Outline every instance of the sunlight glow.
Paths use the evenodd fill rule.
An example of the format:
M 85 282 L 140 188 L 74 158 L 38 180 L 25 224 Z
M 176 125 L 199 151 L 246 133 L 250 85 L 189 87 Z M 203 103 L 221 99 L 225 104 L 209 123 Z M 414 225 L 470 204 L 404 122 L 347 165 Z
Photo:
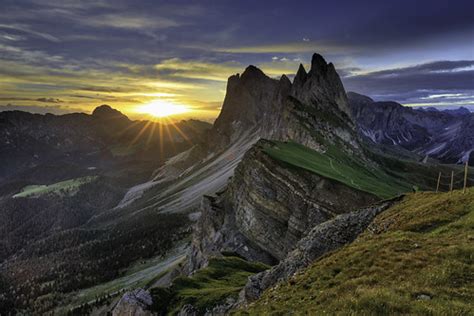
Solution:
M 151 102 L 137 108 L 137 113 L 147 114 L 159 118 L 166 117 L 174 115 L 181 114 L 191 111 L 187 106 L 182 105 L 159 99 L 156 99 Z

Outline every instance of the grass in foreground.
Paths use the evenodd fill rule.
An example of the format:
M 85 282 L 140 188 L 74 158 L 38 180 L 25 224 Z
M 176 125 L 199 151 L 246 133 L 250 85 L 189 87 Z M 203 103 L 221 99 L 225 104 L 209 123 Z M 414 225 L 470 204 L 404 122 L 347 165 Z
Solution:
M 417 193 L 408 195 L 402 202 L 378 216 L 370 228 L 353 243 L 335 252 L 324 257 L 288 282 L 266 291 L 260 300 L 250 305 L 249 309 L 236 312 L 242 315 L 302 315 L 395 315 L 399 314 L 422 315 L 474 315 L 474 188 L 470 188 L 465 195 L 460 190 L 449 193 Z
M 63 181 L 48 185 L 29 185 L 25 187 L 18 193 L 12 196 L 14 198 L 37 197 L 42 195 L 49 194 L 67 195 L 71 196 L 75 195 L 78 191 L 79 187 L 83 185 L 91 182 L 95 180 L 98 176 L 89 176 Z
M 263 151 L 273 158 L 283 162 L 291 166 L 300 168 L 340 182 L 350 187 L 373 194 L 381 198 L 389 198 L 411 190 L 413 186 L 408 183 L 403 182 L 379 170 L 368 168 L 361 160 L 353 159 L 335 148 L 331 148 L 324 154 L 320 153 L 302 145 L 292 142 L 273 142 L 275 146 L 265 148 Z
M 229 297 L 236 297 L 246 283 L 249 276 L 269 268 L 261 263 L 249 262 L 237 257 L 228 256 L 230 257 L 212 258 L 206 268 L 199 270 L 191 277 L 180 277 L 175 280 L 170 288 L 155 288 L 151 290 L 154 302 L 153 311 L 161 313 L 173 313 L 178 312 L 185 304 L 191 304 L 202 313 L 211 308 L 224 302 Z

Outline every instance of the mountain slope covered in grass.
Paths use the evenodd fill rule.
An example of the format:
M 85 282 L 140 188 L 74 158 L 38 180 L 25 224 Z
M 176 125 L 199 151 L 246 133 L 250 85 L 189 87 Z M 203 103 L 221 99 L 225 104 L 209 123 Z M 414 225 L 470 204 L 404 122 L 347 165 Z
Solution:
M 331 148 L 325 153 L 321 153 L 299 144 L 291 142 L 273 142 L 275 146 L 263 150 L 276 160 L 284 162 L 289 166 L 298 167 L 331 179 L 336 180 L 352 188 L 373 194 L 381 198 L 386 198 L 398 195 L 411 189 L 411 185 L 407 183 L 386 174 L 375 168 L 371 168 L 358 159 L 351 157 L 335 148 Z
M 207 267 L 198 271 L 190 277 L 179 277 L 175 279 L 172 286 L 168 288 L 156 288 L 152 290 L 153 299 L 155 303 L 152 307 L 153 311 L 159 314 L 169 313 L 173 314 L 178 312 L 187 304 L 192 304 L 195 312 L 201 314 L 219 304 L 225 303 L 226 299 L 231 298 L 236 299 L 240 291 L 247 281 L 247 278 L 251 275 L 263 271 L 269 267 L 259 262 L 249 262 L 241 258 L 233 256 L 227 256 L 220 258 L 212 258 Z
M 312 314 L 391 315 L 398 314 L 435 315 L 471 315 L 474 311 L 474 208 L 474 189 L 470 188 L 464 194 L 460 191 L 439 194 L 428 192 L 409 194 L 403 200 L 378 216 L 365 232 L 352 243 L 323 257 L 288 281 L 266 291 L 258 301 L 236 313 L 242 315 L 284 314 L 291 310 L 295 314 Z

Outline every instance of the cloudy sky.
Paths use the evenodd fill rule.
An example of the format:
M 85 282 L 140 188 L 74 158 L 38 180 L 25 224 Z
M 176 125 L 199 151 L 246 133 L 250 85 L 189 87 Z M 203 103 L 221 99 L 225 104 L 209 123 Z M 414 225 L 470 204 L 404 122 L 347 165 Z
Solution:
M 107 103 L 134 117 L 138 117 L 137 108 L 150 103 L 183 105 L 194 110 L 186 115 L 210 120 L 216 116 L 224 96 L 226 80 L 232 74 L 241 72 L 249 64 L 255 64 L 270 76 L 293 75 L 300 63 L 307 65 L 313 52 L 319 52 L 335 64 L 347 90 L 366 94 L 377 100 L 394 100 L 410 106 L 474 106 L 474 1 L 405 0 L 391 1 L 307 1 L 203 0 L 199 1 L 117 0 L 0 0 L 0 110 L 21 108 L 29 111 L 62 113 L 73 111 L 89 112 L 98 105 Z

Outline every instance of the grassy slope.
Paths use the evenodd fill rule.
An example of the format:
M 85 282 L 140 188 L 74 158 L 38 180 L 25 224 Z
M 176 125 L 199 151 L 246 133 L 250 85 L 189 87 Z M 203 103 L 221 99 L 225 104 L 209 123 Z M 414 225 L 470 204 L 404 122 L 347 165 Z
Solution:
M 474 188 L 470 188 L 465 195 L 460 190 L 449 193 L 419 193 L 407 195 L 402 202 L 378 216 L 371 227 L 353 243 L 335 252 L 324 257 L 286 283 L 266 291 L 262 298 L 245 311 L 239 311 L 238 314 L 263 315 L 303 314 L 378 315 L 410 314 L 421 315 L 474 315 L 474 237 Z
M 156 303 L 153 310 L 171 313 L 179 311 L 186 304 L 191 304 L 196 308 L 202 312 L 219 304 L 225 302 L 226 298 L 231 297 L 236 297 L 246 283 L 249 276 L 255 274 L 268 268 L 265 264 L 259 263 L 249 262 L 237 257 L 224 257 L 220 258 L 212 258 L 209 263 L 209 266 L 196 272 L 192 277 L 180 277 L 173 281 L 173 285 L 168 289 L 158 288 L 152 289 L 152 294 Z
M 67 180 L 48 185 L 29 185 L 25 187 L 18 193 L 13 196 L 13 198 L 28 197 L 35 197 L 43 195 L 52 193 L 57 194 L 62 194 L 61 191 L 68 195 L 73 195 L 77 192 L 79 187 L 84 184 L 94 181 L 98 176 L 88 176 L 85 177 Z
M 411 184 L 400 180 L 376 169 L 370 169 L 362 162 L 343 154 L 335 148 L 331 148 L 324 154 L 318 152 L 299 144 L 291 142 L 272 142 L 277 146 L 266 148 L 263 150 L 273 158 L 295 167 L 299 167 L 322 176 L 336 180 L 350 187 L 376 195 L 382 198 L 389 198 L 411 190 L 412 186 Z

